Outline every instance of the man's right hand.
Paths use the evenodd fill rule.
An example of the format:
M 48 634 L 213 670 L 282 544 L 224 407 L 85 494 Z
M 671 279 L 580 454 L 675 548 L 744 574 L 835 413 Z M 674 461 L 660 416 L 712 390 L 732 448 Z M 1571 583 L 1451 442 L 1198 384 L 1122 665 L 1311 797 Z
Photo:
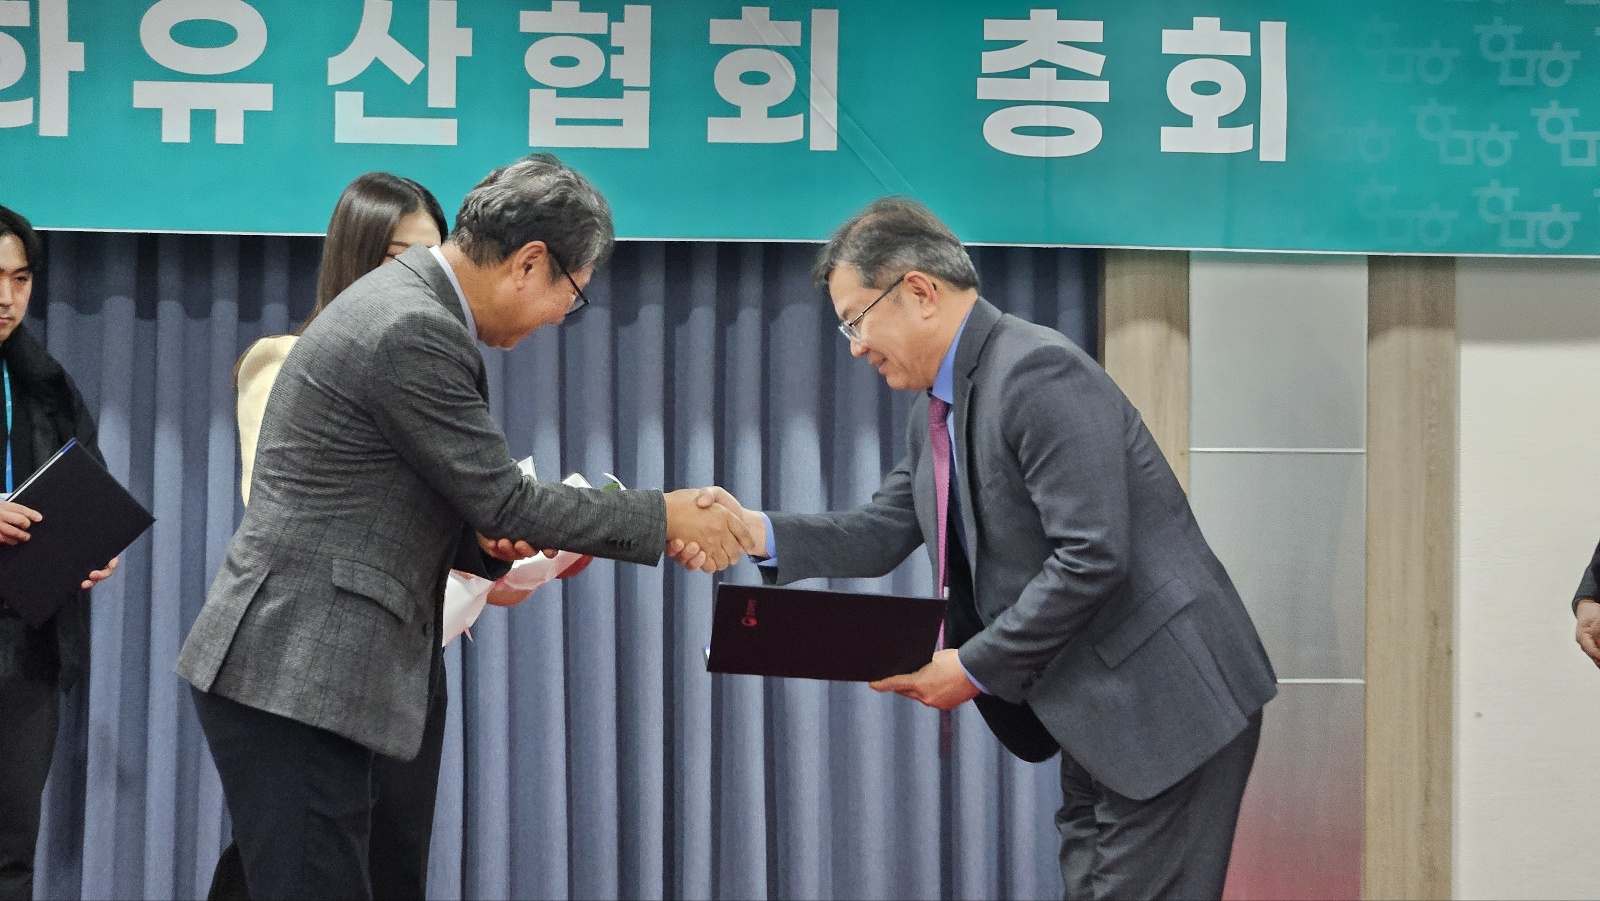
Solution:
M 1600 602 L 1590 599 L 1579 600 L 1576 606 L 1577 621 L 1576 626 L 1576 639 L 1582 650 L 1600 668 Z
M 765 517 L 758 511 L 748 510 L 731 494 L 719 486 L 711 486 L 700 490 L 695 503 L 704 510 L 716 505 L 726 509 L 743 522 L 751 537 L 750 544 L 745 546 L 745 553 L 765 559 L 767 538 Z M 677 540 L 668 543 L 667 555 L 691 570 L 700 568 L 705 556 L 697 544 Z
M 681 489 L 665 493 L 668 548 L 694 545 L 698 550 L 696 558 L 704 557 L 694 568 L 707 573 L 717 572 L 730 566 L 753 545 L 753 539 L 744 521 L 724 507 L 715 504 L 701 505 L 698 501 L 702 491 L 695 489 Z
M 7 545 L 15 545 L 28 540 L 30 536 L 28 530 L 33 524 L 42 520 L 42 515 L 31 508 L 9 501 L 0 501 L 0 543 Z

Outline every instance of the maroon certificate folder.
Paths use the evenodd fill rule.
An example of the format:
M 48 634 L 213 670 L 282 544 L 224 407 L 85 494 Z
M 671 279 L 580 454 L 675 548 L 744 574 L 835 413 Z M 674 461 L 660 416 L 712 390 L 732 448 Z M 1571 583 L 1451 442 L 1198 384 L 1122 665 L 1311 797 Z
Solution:
M 850 681 L 872 681 L 920 669 L 932 659 L 947 604 L 942 599 L 744 585 L 722 584 L 717 587 L 707 668 L 711 672 Z

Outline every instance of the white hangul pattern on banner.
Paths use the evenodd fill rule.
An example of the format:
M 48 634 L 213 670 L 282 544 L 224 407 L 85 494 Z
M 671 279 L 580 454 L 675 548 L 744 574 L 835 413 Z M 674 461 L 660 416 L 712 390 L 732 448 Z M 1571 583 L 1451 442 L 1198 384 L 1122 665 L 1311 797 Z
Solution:
M 837 150 L 837 118 L 839 17 L 837 9 L 813 9 L 809 21 L 809 113 L 772 117 L 771 109 L 793 97 L 798 81 L 794 66 L 785 54 L 771 47 L 803 47 L 802 21 L 773 21 L 769 7 L 745 6 L 739 19 L 711 19 L 710 44 L 742 47 L 723 56 L 714 71 L 714 85 L 720 97 L 740 110 L 736 117 L 707 117 L 707 138 L 709 143 L 790 143 L 806 138 L 809 114 L 809 149 L 816 151 Z M 756 85 L 744 81 L 744 75 L 763 74 L 766 80 Z
M 328 83 L 331 87 L 349 82 L 378 62 L 408 85 L 427 69 L 427 106 L 432 109 L 455 109 L 457 102 L 457 61 L 472 54 L 472 29 L 457 26 L 457 0 L 428 0 L 427 63 L 423 62 L 390 34 L 394 5 L 392 0 L 364 0 L 361 19 L 351 43 L 341 52 L 328 60 Z M 364 91 L 335 91 L 335 143 L 452 146 L 457 144 L 458 123 L 455 117 L 368 116 Z
M 38 132 L 41 136 L 60 137 L 69 135 L 69 73 L 84 71 L 84 44 L 68 39 L 68 0 L 38 0 L 37 43 L 37 112 Z M 19 83 L 26 70 L 28 58 L 23 44 L 12 35 L 0 30 L 0 91 Z M 35 122 L 35 97 L 0 101 L 0 128 L 25 127 Z M 29 0 L 0 0 L 0 28 L 28 28 L 32 19 Z
M 1162 126 L 1160 144 L 1163 153 L 1233 154 L 1258 148 L 1255 124 L 1224 126 L 1219 121 L 1243 107 L 1248 93 L 1245 75 L 1234 63 L 1220 57 L 1251 57 L 1253 36 L 1247 31 L 1223 31 L 1219 17 L 1194 17 L 1192 29 L 1162 29 L 1162 54 L 1197 57 L 1178 64 L 1169 74 L 1166 85 L 1168 99 L 1175 108 L 1192 119 L 1191 126 Z M 1270 162 L 1285 162 L 1288 106 L 1286 22 L 1262 21 L 1260 25 L 1259 159 Z M 1218 87 L 1215 93 L 1200 93 L 1195 86 L 1208 83 Z
M 648 148 L 650 139 L 651 7 L 627 4 L 620 19 L 613 23 L 608 13 L 582 10 L 578 0 L 553 0 L 549 10 L 525 10 L 520 13 L 520 30 L 524 33 L 548 35 L 532 42 L 523 56 L 525 72 L 542 87 L 529 90 L 529 145 L 548 147 Z M 579 96 L 561 93 L 590 86 L 609 71 L 609 78 L 622 84 L 620 97 Z M 610 55 L 600 44 L 586 36 L 603 36 L 613 51 Z M 571 65 L 557 65 L 562 58 L 576 61 Z
M 141 44 L 151 59 L 167 69 L 190 75 L 213 76 L 239 72 L 256 62 L 267 47 L 268 31 L 260 12 L 244 0 L 157 0 L 142 17 L 139 32 Z M 133 107 L 161 110 L 161 141 L 168 143 L 191 143 L 191 120 L 196 110 L 215 111 L 214 141 L 219 144 L 241 144 L 244 140 L 246 111 L 267 112 L 273 109 L 273 84 L 267 83 L 184 81 L 134 81 L 133 86 Z M 230 26 L 236 32 L 233 41 L 219 47 L 194 47 L 178 42 L 171 34 L 176 25 L 193 20 L 216 21 Z
M 1018 156 L 1051 158 L 1075 156 L 1094 150 L 1104 137 L 1100 120 L 1086 110 L 1065 104 L 1102 103 L 1110 101 L 1110 82 L 1101 79 L 1106 55 L 1072 45 L 1103 42 L 1104 26 L 1102 21 L 1060 20 L 1055 9 L 1031 9 L 1028 19 L 984 19 L 984 40 L 1014 42 L 1013 46 L 982 52 L 982 76 L 977 81 L 977 100 L 1023 103 L 1002 108 L 986 117 L 983 128 L 984 140 L 998 151 Z M 1010 72 L 1026 68 L 1027 77 L 994 77 L 996 73 Z M 1092 78 L 1059 78 L 1063 68 Z M 1025 129 L 1049 129 L 1057 133 L 1043 134 L 1021 131 Z

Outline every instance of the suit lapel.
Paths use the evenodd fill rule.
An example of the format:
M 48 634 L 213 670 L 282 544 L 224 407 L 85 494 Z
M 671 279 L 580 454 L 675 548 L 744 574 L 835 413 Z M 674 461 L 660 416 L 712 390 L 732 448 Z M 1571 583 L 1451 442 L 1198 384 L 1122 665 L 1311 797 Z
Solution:
M 981 564 L 974 543 L 978 534 L 972 495 L 972 460 L 970 436 L 971 401 L 974 385 L 973 376 L 992 333 L 1002 314 L 996 307 L 980 297 L 972 309 L 960 339 L 954 363 L 953 408 L 955 433 L 954 438 L 958 473 L 956 483 L 964 533 L 967 537 L 968 552 L 967 556 L 976 591 L 977 577 Z

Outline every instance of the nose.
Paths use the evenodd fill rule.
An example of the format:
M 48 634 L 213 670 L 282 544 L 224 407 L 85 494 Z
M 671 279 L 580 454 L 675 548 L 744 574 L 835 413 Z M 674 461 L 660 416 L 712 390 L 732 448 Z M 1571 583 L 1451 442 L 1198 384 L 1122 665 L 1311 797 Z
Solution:
M 866 354 L 867 350 L 864 342 L 854 339 L 849 340 L 849 349 L 852 356 L 856 358 L 860 358 Z

